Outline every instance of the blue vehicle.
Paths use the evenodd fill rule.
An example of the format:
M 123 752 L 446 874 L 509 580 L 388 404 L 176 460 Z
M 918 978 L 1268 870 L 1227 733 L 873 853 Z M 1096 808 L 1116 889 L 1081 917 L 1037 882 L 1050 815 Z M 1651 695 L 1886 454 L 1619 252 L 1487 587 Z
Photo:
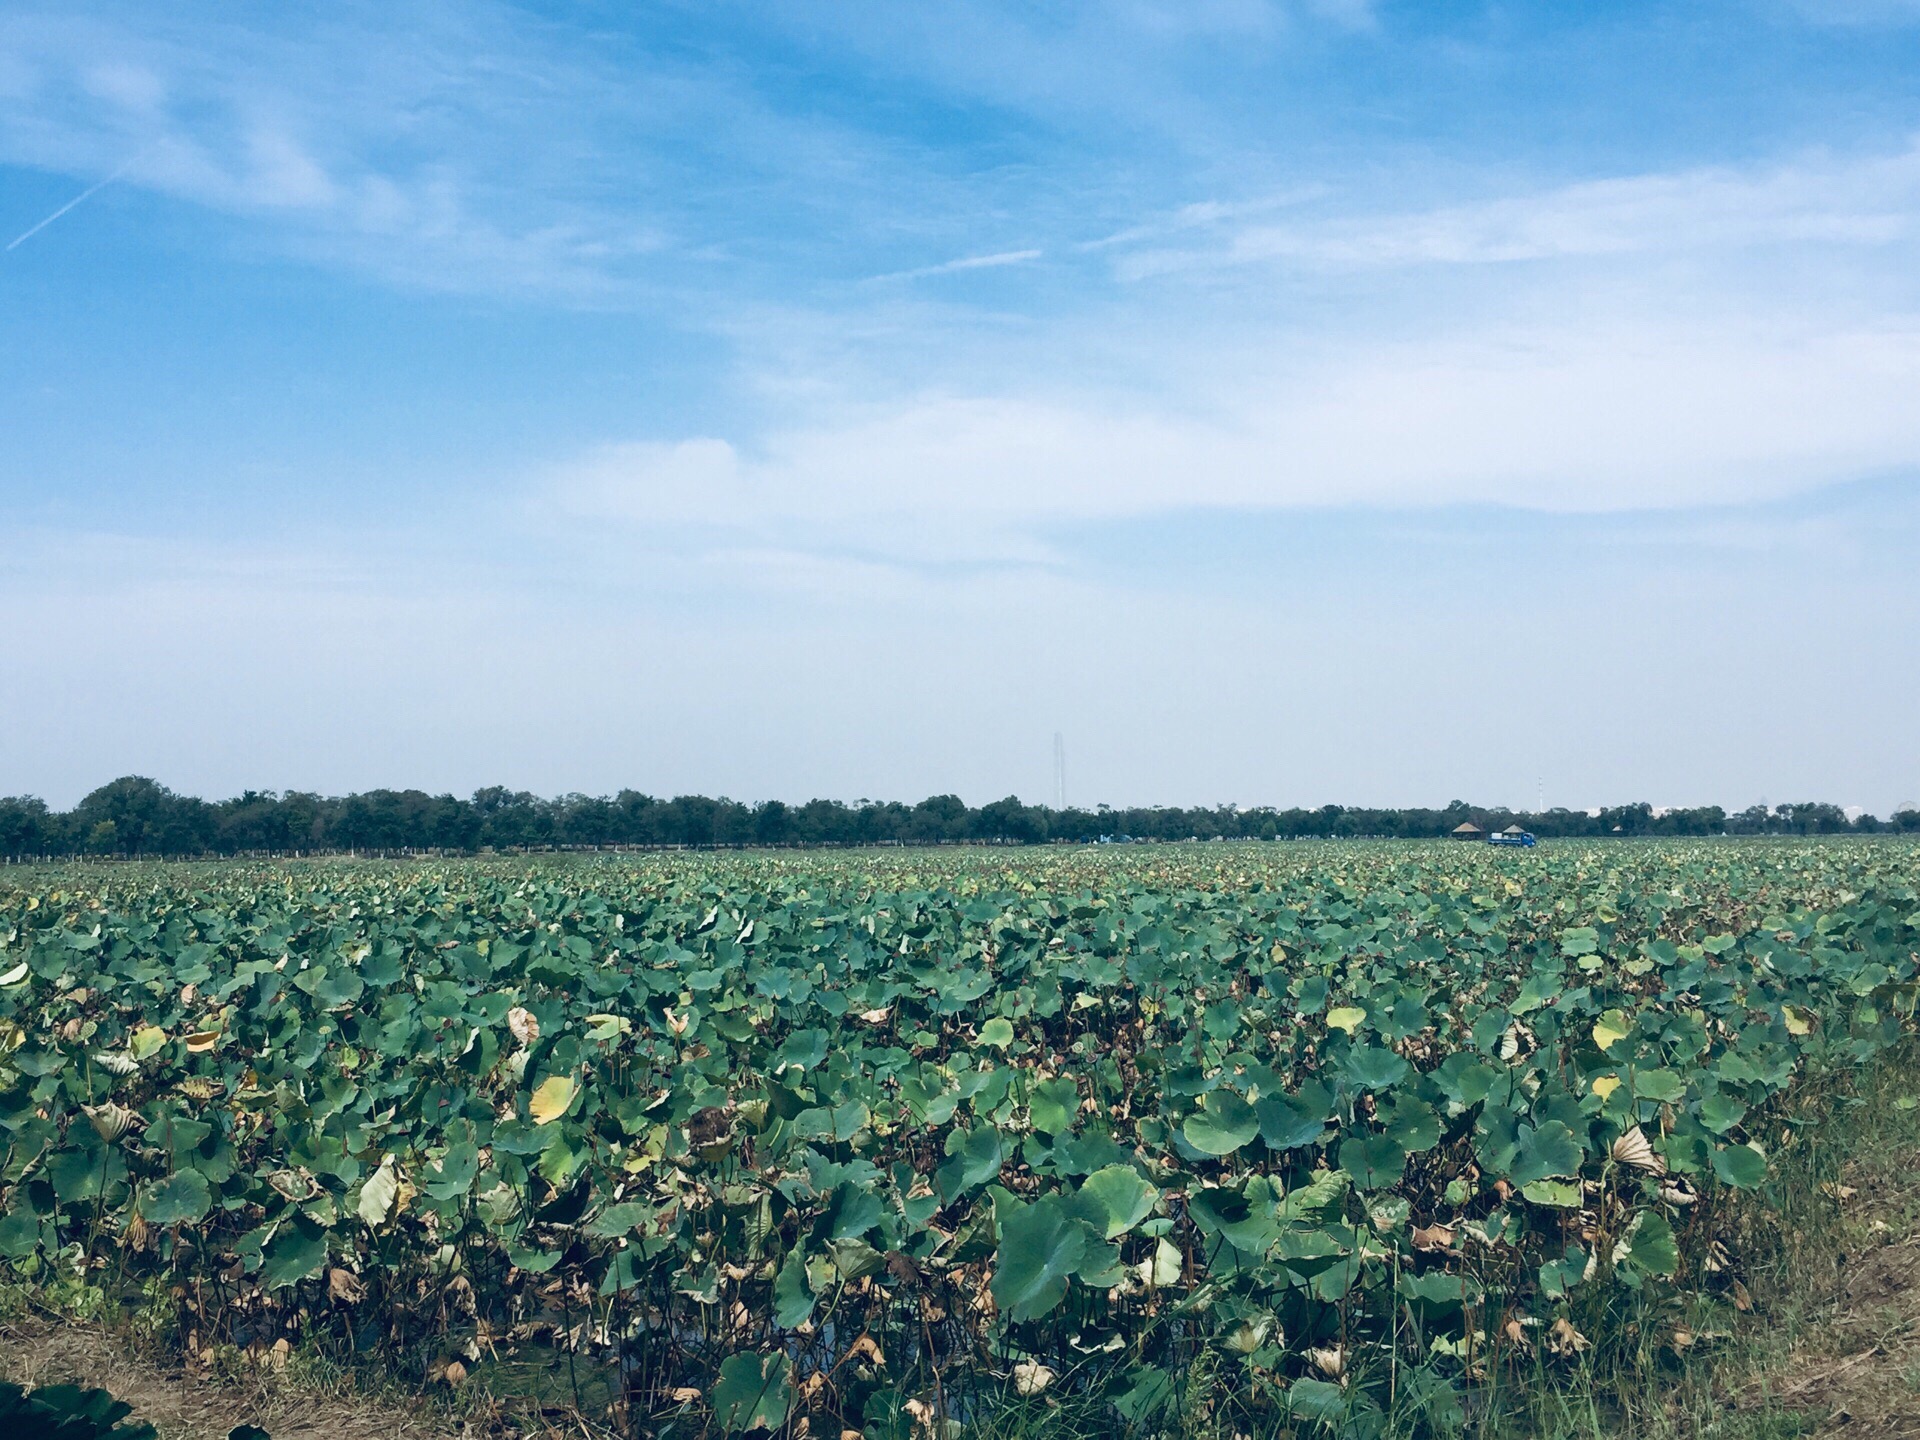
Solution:
M 1488 843 L 1498 846 L 1533 848 L 1536 844 L 1536 838 L 1530 833 L 1521 831 L 1515 826 L 1506 831 L 1492 834 L 1488 837 Z

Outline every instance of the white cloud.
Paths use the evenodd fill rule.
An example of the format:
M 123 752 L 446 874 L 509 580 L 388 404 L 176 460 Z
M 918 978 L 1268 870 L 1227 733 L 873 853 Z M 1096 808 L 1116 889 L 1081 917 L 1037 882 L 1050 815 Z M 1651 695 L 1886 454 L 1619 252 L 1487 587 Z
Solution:
M 244 143 L 246 165 L 245 190 L 253 204 L 270 207 L 323 208 L 334 205 L 340 197 L 340 189 L 314 157 L 291 136 L 278 128 L 259 126 L 248 129 Z
M 562 468 L 547 484 L 567 512 L 651 525 L 775 531 L 818 547 L 865 546 L 920 558 L 1033 557 L 1036 535 L 1055 525 L 1200 509 L 1494 504 L 1541 510 L 1594 512 L 1741 503 L 1920 464 L 1920 407 L 1911 402 L 1920 363 L 1920 318 L 1874 327 L 1805 330 L 1798 319 L 1776 315 L 1598 319 L 1574 328 L 1503 325 L 1416 342 L 1330 348 L 1289 364 L 1269 356 L 1262 372 L 1190 410 L 1100 397 L 927 394 L 769 433 L 748 451 L 719 439 L 606 446 Z
M 1270 264 L 1346 269 L 1433 265 L 1477 265 L 1660 253 L 1671 254 L 1779 244 L 1874 246 L 1915 238 L 1920 207 L 1920 142 L 1892 154 L 1862 158 L 1817 157 L 1793 164 L 1754 169 L 1710 168 L 1594 180 L 1481 202 L 1443 205 L 1415 212 L 1339 216 L 1319 221 L 1218 228 L 1214 242 L 1185 248 L 1142 250 L 1119 263 L 1122 276 L 1137 278 L 1195 266 Z
M 144 65 L 121 62 L 110 62 L 92 67 L 82 73 L 81 83 L 87 92 L 128 112 L 151 113 L 158 110 L 165 98 L 166 88 L 161 77 Z

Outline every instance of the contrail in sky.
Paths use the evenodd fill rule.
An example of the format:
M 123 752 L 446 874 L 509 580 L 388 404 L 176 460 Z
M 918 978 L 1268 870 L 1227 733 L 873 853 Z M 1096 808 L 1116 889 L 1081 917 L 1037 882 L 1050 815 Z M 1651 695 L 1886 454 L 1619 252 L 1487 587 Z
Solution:
M 9 252 L 65 215 L 124 174 L 146 152 L 143 151 L 126 161 L 110 174 L 85 190 L 7 244 L 3 249 Z

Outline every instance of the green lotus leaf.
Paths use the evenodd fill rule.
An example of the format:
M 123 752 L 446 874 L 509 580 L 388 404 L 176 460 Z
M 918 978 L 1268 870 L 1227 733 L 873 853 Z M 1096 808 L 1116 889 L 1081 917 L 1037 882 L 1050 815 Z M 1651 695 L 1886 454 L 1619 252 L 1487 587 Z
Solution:
M 1536 1179 L 1578 1177 L 1584 1156 L 1580 1143 L 1566 1124 L 1556 1119 L 1537 1126 L 1521 1126 L 1518 1133 L 1518 1149 L 1507 1179 L 1522 1187 Z
M 1316 1142 L 1322 1137 L 1331 1114 L 1331 1098 L 1317 1086 L 1293 1096 L 1283 1094 L 1263 1095 L 1255 1107 L 1260 1136 L 1269 1149 L 1280 1151 L 1302 1147 Z
M 1403 1092 L 1394 1096 L 1390 1103 L 1381 1110 L 1380 1118 L 1386 1133 L 1411 1154 L 1423 1152 L 1437 1144 L 1441 1134 L 1441 1119 L 1430 1104 L 1413 1094 Z
M 1034 1129 L 1049 1135 L 1064 1135 L 1071 1130 L 1080 1106 L 1080 1091 L 1073 1079 L 1061 1075 L 1045 1081 L 1034 1087 L 1030 1101 L 1030 1115 Z
M 1389 1134 L 1346 1137 L 1340 1144 L 1338 1152 L 1338 1167 L 1349 1174 L 1357 1188 L 1364 1190 L 1381 1189 L 1398 1183 L 1404 1173 L 1408 1152 Z
M 1717 1089 L 1703 1096 L 1696 1106 L 1696 1111 L 1703 1125 L 1717 1135 L 1723 1135 L 1739 1123 L 1747 1112 L 1747 1105 Z
M 1767 1174 L 1767 1160 L 1759 1152 L 1745 1145 L 1724 1145 L 1713 1150 L 1711 1163 L 1716 1176 L 1724 1183 L 1740 1189 L 1755 1189 L 1765 1182 Z
M 1316 1015 L 1328 1002 L 1330 990 L 1326 977 L 1321 975 L 1301 976 L 1293 982 L 1291 989 L 1299 1013 L 1304 1016 Z
M 839 1237 L 830 1242 L 829 1251 L 834 1269 L 842 1280 L 851 1282 L 878 1272 L 885 1263 L 885 1256 L 865 1240 L 857 1237 Z
M 1281 1220 L 1287 1222 L 1319 1222 L 1337 1216 L 1352 1185 L 1352 1177 L 1343 1169 L 1312 1171 L 1307 1183 L 1286 1192 L 1281 1200 L 1278 1213 Z
M 1086 1177 L 1073 1197 L 1072 1212 L 1087 1222 L 1102 1238 L 1110 1240 L 1125 1234 L 1149 1215 L 1159 1199 L 1160 1191 L 1130 1166 L 1117 1164 L 1105 1167 Z
M 1679 1101 L 1685 1095 L 1686 1083 L 1683 1077 L 1669 1069 L 1657 1068 L 1648 1070 L 1635 1070 L 1631 1076 L 1632 1093 L 1637 1098 L 1669 1103 Z
M 1004 1152 L 1000 1133 L 989 1125 L 975 1129 L 950 1131 L 945 1144 L 945 1151 L 949 1159 L 937 1169 L 936 1178 L 941 1192 L 949 1203 L 997 1178 L 1004 1161 Z
M 419 1174 L 420 1188 L 433 1199 L 444 1201 L 456 1200 L 468 1194 L 478 1173 L 480 1149 L 473 1139 L 471 1122 L 462 1121 L 463 1129 L 459 1131 L 450 1126 L 447 1134 L 450 1144 L 446 1152 Z
M 265 1248 L 259 1277 L 268 1288 L 282 1288 L 314 1276 L 325 1262 L 327 1254 L 326 1234 L 322 1228 L 303 1214 L 297 1212 L 281 1224 L 270 1243 Z
M 1580 1182 L 1569 1180 L 1537 1179 L 1526 1183 L 1521 1188 L 1522 1195 L 1531 1203 L 1545 1207 L 1568 1209 L 1578 1209 L 1584 1201 Z
M 1066 1295 L 1071 1277 L 1086 1258 L 1092 1233 L 1084 1222 L 1070 1214 L 1059 1196 L 1048 1196 L 1029 1204 L 1014 1203 L 995 1207 L 1000 1233 L 991 1288 L 996 1304 L 1014 1321 L 1034 1319 L 1053 1310 Z
M 1175 1378 L 1162 1368 L 1150 1365 L 1138 1365 L 1131 1371 L 1132 1385 L 1115 1397 L 1114 1406 L 1126 1420 L 1136 1427 L 1145 1426 L 1166 1413 L 1176 1400 L 1179 1390 Z
M 563 1252 L 549 1251 L 523 1245 L 511 1240 L 505 1246 L 508 1259 L 517 1269 L 535 1275 L 549 1273 L 564 1257 Z
M 1676 1239 L 1668 1220 L 1656 1211 L 1642 1211 L 1631 1223 L 1623 1244 L 1624 1255 L 1616 1251 L 1616 1263 L 1624 1260 L 1639 1270 L 1654 1276 L 1669 1278 L 1676 1274 L 1679 1266 L 1679 1257 Z
M 618 1238 L 653 1222 L 659 1214 L 657 1207 L 642 1202 L 626 1202 L 608 1207 L 586 1227 L 589 1234 L 604 1238 Z
M 141 1215 L 152 1225 L 196 1224 L 210 1212 L 213 1194 L 205 1176 L 196 1171 L 178 1171 L 163 1180 L 142 1187 L 138 1203 Z
M 1260 1134 L 1260 1123 L 1254 1108 L 1236 1092 L 1229 1090 L 1213 1090 L 1204 1097 L 1201 1110 L 1188 1117 L 1182 1127 L 1182 1135 L 1194 1149 L 1208 1155 L 1223 1156 L 1234 1153 Z
M 1418 1302 L 1429 1311 L 1440 1311 L 1478 1302 L 1484 1291 L 1470 1275 L 1442 1270 L 1435 1270 L 1419 1275 L 1403 1271 L 1396 1282 L 1395 1291 L 1404 1298 Z
M 1281 1228 L 1277 1217 L 1273 1194 L 1264 1176 L 1253 1176 L 1241 1189 L 1218 1187 L 1199 1190 L 1188 1197 L 1188 1212 L 1193 1221 L 1210 1240 L 1223 1240 L 1248 1256 L 1263 1256 L 1281 1239 Z
M 1287 1412 L 1291 1415 L 1326 1426 L 1338 1433 L 1343 1433 L 1349 1416 L 1356 1412 L 1370 1412 L 1377 1409 L 1363 1394 L 1351 1394 L 1339 1384 L 1310 1378 L 1295 1380 L 1285 1393 Z
M 784 1329 L 794 1329 L 805 1323 L 814 1312 L 815 1296 L 808 1282 L 805 1262 L 801 1251 L 797 1248 L 788 1254 L 776 1276 L 773 1293 L 774 1322 Z
M 786 1355 L 737 1353 L 724 1359 L 710 1397 L 716 1423 L 729 1435 L 756 1429 L 774 1430 L 784 1425 L 792 1400 L 791 1363 Z
M 93 1200 L 98 1197 L 109 1179 L 125 1174 L 125 1162 L 117 1151 L 106 1149 L 91 1128 L 71 1132 L 69 1138 L 92 1142 L 60 1148 L 46 1158 L 45 1172 L 62 1204 L 70 1205 Z
M 1369 1091 L 1385 1091 L 1403 1082 L 1412 1070 L 1407 1061 L 1389 1049 L 1370 1045 L 1355 1045 L 1340 1062 L 1343 1073 L 1356 1088 Z
M 1560 941 L 1561 954 L 1570 957 L 1576 957 L 1595 954 L 1598 943 L 1598 931 L 1589 925 L 1567 928 L 1561 932 Z
M 880 1226 L 885 1217 L 885 1210 L 880 1197 L 870 1190 L 850 1182 L 835 1186 L 826 1210 L 817 1223 L 816 1232 L 828 1240 L 857 1238 Z

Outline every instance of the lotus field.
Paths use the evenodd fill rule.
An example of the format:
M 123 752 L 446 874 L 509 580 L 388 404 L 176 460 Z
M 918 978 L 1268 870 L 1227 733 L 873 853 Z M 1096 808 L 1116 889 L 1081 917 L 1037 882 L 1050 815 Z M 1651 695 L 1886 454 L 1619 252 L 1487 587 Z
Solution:
M 74 867 L 0 871 L 0 1273 L 53 1303 L 139 1310 L 194 1352 L 372 1354 L 418 1377 L 527 1393 L 644 1434 L 958 1435 L 1009 1405 L 1109 1404 L 1114 1432 L 1166 1430 L 1198 1406 L 1230 1428 L 1449 1433 L 1509 1367 L 1576 1367 L 1609 1313 L 1676 1327 L 1743 1307 L 1742 1226 L 1797 1143 L 1795 1089 L 1878 1057 L 1912 1029 L 1920 927 L 1909 841 L 1552 843 L 1528 852 L 1449 843 L 1226 845 L 407 863 Z

